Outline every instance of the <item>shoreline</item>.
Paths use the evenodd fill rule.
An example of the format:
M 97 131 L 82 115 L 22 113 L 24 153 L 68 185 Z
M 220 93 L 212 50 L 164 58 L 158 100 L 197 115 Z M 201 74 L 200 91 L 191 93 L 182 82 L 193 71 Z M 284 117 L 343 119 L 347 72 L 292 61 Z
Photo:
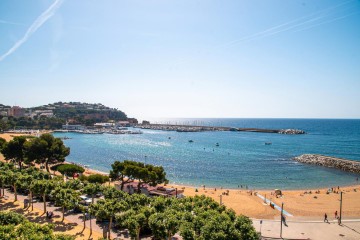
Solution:
M 220 203 L 220 200 L 227 207 L 233 209 L 237 215 L 242 214 L 254 219 L 266 219 L 270 220 L 279 219 L 279 211 L 269 206 L 268 202 L 265 204 L 263 199 L 256 195 L 255 192 L 279 206 L 284 202 L 284 209 L 294 217 L 288 217 L 288 220 L 299 219 L 312 219 L 321 220 L 325 212 L 331 217 L 336 210 L 339 211 L 339 193 L 326 193 L 328 186 L 315 188 L 289 189 L 281 189 L 283 194 L 280 198 L 276 198 L 273 193 L 275 189 L 233 188 L 220 187 L 216 189 L 213 187 L 203 187 L 203 185 L 193 186 L 186 184 L 183 185 L 170 182 L 165 186 L 183 189 L 185 196 L 205 195 Z M 341 186 L 337 191 L 337 185 L 329 188 L 335 187 L 336 192 L 343 192 L 344 203 L 343 210 L 343 216 L 348 219 L 360 217 L 360 184 L 355 184 L 355 178 L 354 183 L 350 183 L 345 186 Z M 90 167 L 86 169 L 85 174 L 107 174 L 103 171 L 99 171 Z M 0 154 L 0 160 L 3 160 L 3 156 Z M 319 189 L 321 193 L 314 193 Z
M 255 188 L 251 187 L 247 189 L 245 188 L 224 187 L 220 186 L 207 186 L 207 188 L 213 188 L 221 189 L 221 187 L 224 189 L 231 190 L 242 190 L 263 191 L 271 191 L 275 189 L 271 188 Z M 85 168 L 85 173 L 89 174 L 93 173 L 94 174 L 100 174 L 109 175 L 109 173 L 104 171 L 94 169 L 90 167 L 84 167 L 84 165 L 80 163 L 75 162 L 66 160 L 64 163 L 72 163 L 76 164 Z M 335 186 L 317 186 L 319 187 L 302 188 L 296 189 L 298 188 L 282 189 L 282 191 L 306 191 L 311 190 L 326 189 L 330 187 L 330 188 Z M 17 133 L 0 133 L 0 137 L 4 138 L 7 141 L 11 140 L 13 136 L 19 136 L 26 135 L 31 136 L 31 134 Z M 197 188 L 202 188 L 202 184 L 198 186 L 195 185 L 175 183 L 169 182 L 170 183 L 166 185 L 174 185 L 183 187 L 196 189 Z M 360 182 L 356 184 L 354 179 L 354 183 L 336 185 L 336 187 L 339 186 L 343 188 L 360 187 Z M 3 156 L 0 153 L 0 160 L 4 160 Z M 44 131 L 41 133 L 47 133 L 50 131 Z
M 300 188 L 280 189 L 283 191 L 307 191 L 311 190 L 315 191 L 320 189 L 327 189 L 333 187 L 349 188 L 356 187 L 354 188 L 360 187 L 360 180 L 357 184 L 355 179 L 354 178 L 354 183 L 344 184 L 339 184 L 335 186 L 324 186 L 314 187 L 304 188 Z M 248 189 L 245 188 L 246 184 L 241 188 L 228 187 L 220 186 L 206 185 L 205 183 L 206 188 L 211 189 L 219 189 L 234 190 L 263 191 L 272 191 L 277 188 L 258 188 L 248 187 Z M 81 166 L 85 168 L 85 172 L 89 172 L 102 174 L 105 175 L 109 175 L 109 172 L 107 172 L 99 170 L 94 169 L 90 167 L 84 167 L 84 165 L 75 162 L 65 161 L 67 163 L 75 164 Z M 203 188 L 204 184 L 202 184 L 198 186 L 189 184 L 185 184 L 170 182 L 170 179 L 168 184 L 165 185 L 172 185 L 190 188 L 197 189 Z

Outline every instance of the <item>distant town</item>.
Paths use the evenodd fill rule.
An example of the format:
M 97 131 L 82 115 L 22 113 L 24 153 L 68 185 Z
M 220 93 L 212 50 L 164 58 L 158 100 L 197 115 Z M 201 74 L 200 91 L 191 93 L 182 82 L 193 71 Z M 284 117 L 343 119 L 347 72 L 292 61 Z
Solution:
M 35 129 L 56 130 L 54 129 L 73 130 L 82 130 L 93 127 L 98 128 L 112 128 L 133 126 L 139 122 L 134 118 L 128 118 L 126 114 L 118 109 L 107 107 L 99 103 L 94 104 L 77 102 L 59 102 L 30 108 L 25 108 L 18 106 L 9 106 L 0 104 L 0 131 L 14 130 Z
M 297 129 L 269 129 L 247 128 L 241 128 L 218 126 L 206 126 L 162 124 L 152 124 L 148 121 L 143 120 L 140 124 L 136 118 L 128 118 L 125 113 L 115 108 L 110 108 L 98 103 L 94 104 L 77 102 L 59 102 L 31 108 L 23 108 L 19 106 L 7 106 L 0 103 L 0 131 L 10 131 L 15 132 L 19 131 L 48 130 L 59 132 L 73 132 L 89 134 L 98 134 L 102 133 L 117 134 L 142 134 L 141 130 L 128 130 L 127 127 L 134 127 L 142 129 L 148 129 L 168 131 L 187 132 L 216 131 L 235 131 L 258 132 L 269 133 L 292 134 L 304 134 L 305 131 Z

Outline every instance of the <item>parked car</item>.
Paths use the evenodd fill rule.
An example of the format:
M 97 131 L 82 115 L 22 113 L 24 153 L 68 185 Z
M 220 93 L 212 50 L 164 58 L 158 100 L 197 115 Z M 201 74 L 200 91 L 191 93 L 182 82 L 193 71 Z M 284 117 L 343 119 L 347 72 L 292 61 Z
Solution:
M 84 205 L 90 205 L 92 202 L 92 200 L 85 195 L 81 195 L 80 198 L 81 199 L 80 203 Z

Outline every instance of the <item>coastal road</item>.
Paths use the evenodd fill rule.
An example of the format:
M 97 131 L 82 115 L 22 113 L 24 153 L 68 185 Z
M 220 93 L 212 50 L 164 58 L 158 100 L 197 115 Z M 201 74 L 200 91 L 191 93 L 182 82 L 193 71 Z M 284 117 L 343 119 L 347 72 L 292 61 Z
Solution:
M 338 225 L 337 221 L 331 219 L 328 224 L 321 221 L 287 221 L 288 228 L 283 225 L 282 230 L 282 235 L 283 239 L 294 239 L 329 240 L 337 240 L 341 239 L 348 240 L 360 240 L 360 219 L 355 219 L 351 220 L 343 220 L 341 225 Z M 259 220 L 253 219 L 253 223 L 256 230 L 260 233 L 260 225 L 261 227 L 261 232 L 264 239 L 280 239 L 280 220 L 262 220 L 262 227 Z

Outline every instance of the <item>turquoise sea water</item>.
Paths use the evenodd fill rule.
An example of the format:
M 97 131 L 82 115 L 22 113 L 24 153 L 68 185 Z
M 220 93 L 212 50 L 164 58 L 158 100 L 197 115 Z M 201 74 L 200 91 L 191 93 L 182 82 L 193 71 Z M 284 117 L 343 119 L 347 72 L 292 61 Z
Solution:
M 217 187 L 236 188 L 240 185 L 247 185 L 251 188 L 260 189 L 271 189 L 275 188 L 290 189 L 302 189 L 354 184 L 359 175 L 343 172 L 339 170 L 301 164 L 291 160 L 296 156 L 307 153 L 321 154 L 360 161 L 360 120 L 292 119 L 160 119 L 156 122 L 171 123 L 179 123 L 217 126 L 240 127 L 249 127 L 273 129 L 295 128 L 304 130 L 308 133 L 304 135 L 285 135 L 269 133 L 234 132 L 208 132 L 182 133 L 166 131 L 143 130 L 143 134 L 137 135 L 86 134 L 66 133 L 54 133 L 58 137 L 66 136 L 73 139 L 65 140 L 65 144 L 71 148 L 71 153 L 66 160 L 88 165 L 94 169 L 108 172 L 113 161 L 129 159 L 163 166 L 166 170 L 168 179 L 173 183 L 197 186 L 204 184 L 209 187 Z M 272 142 L 272 145 L 265 145 L 264 142 Z M 193 143 L 188 142 L 193 139 Z M 216 143 L 220 144 L 216 147 Z

